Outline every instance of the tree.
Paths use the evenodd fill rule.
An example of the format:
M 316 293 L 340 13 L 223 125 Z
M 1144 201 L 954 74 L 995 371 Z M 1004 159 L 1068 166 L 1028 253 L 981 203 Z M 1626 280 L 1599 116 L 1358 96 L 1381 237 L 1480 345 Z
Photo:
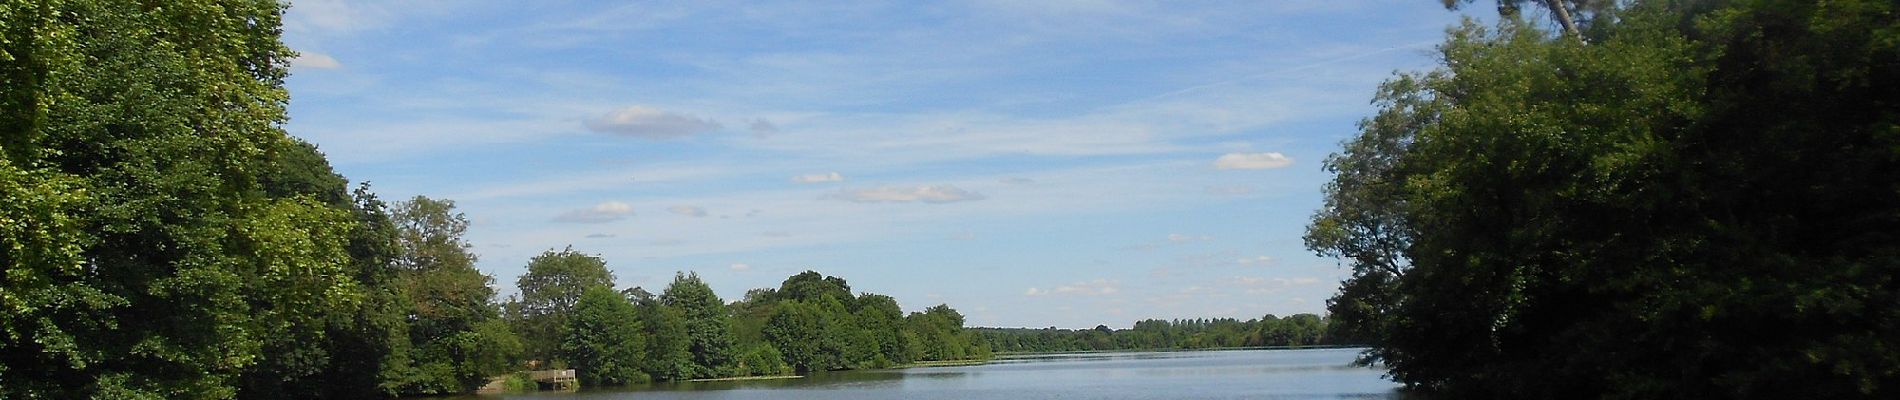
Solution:
M 911 345 L 904 333 L 903 313 L 895 299 L 889 296 L 865 293 L 857 299 L 858 309 L 853 318 L 858 324 L 858 329 L 865 334 L 864 345 L 870 348 L 868 352 L 874 356 L 873 367 L 886 367 L 892 364 L 900 364 L 912 361 L 906 351 Z
M 561 341 L 566 335 L 561 331 L 568 325 L 566 319 L 584 292 L 595 287 L 611 287 L 615 278 L 601 258 L 574 251 L 571 246 L 558 252 L 550 250 L 532 258 L 527 265 L 527 272 L 518 278 L 517 285 L 521 292 L 514 316 L 517 332 L 521 332 L 530 356 L 546 360 L 555 355 Z
M 392 219 L 397 225 L 399 253 L 395 261 L 399 268 L 411 271 L 420 271 L 473 266 L 476 256 L 468 250 L 471 246 L 462 240 L 469 224 L 465 216 L 454 211 L 455 205 L 453 200 L 433 199 L 423 196 L 417 196 L 411 200 L 397 203 L 391 208 Z
M 1326 234 L 1315 250 L 1344 256 L 1356 270 L 1331 307 L 1360 314 L 1340 321 L 1373 321 L 1348 331 L 1370 333 L 1377 357 L 1407 386 L 1452 397 L 1814 398 L 1887 398 L 1900 386 L 1900 353 L 1894 347 L 1896 310 L 1876 305 L 1900 301 L 1892 278 L 1900 275 L 1900 216 L 1900 152 L 1900 116 L 1890 106 L 1900 102 L 1899 19 L 1886 1 L 1807 2 L 1761 0 L 1699 3 L 1635 2 L 1588 27 L 1588 47 L 1509 20 L 1493 30 L 1467 23 L 1440 48 L 1445 64 L 1439 71 L 1396 78 L 1379 93 L 1381 110 L 1346 147 L 1327 206 L 1389 207 L 1367 215 L 1392 215 L 1389 225 L 1408 237 L 1391 254 L 1400 273 L 1363 273 L 1352 252 L 1383 242 L 1371 231 L 1350 229 L 1351 210 L 1322 210 L 1312 229 Z M 1344 189 L 1359 184 L 1347 171 L 1368 171 L 1369 180 L 1378 190 Z M 1361 169 L 1355 159 L 1390 168 Z
M 951 360 L 987 357 L 988 349 L 974 334 L 963 330 L 964 318 L 960 313 L 944 304 L 927 308 L 922 312 L 913 312 L 906 319 L 907 328 L 916 334 L 921 353 L 919 360 Z
M 827 296 L 841 300 L 848 300 L 853 298 L 849 285 L 843 278 L 825 276 L 814 271 L 805 271 L 786 279 L 778 290 L 773 293 L 777 296 L 775 300 L 786 300 L 815 301 L 822 297 Z
M 765 336 L 772 346 L 780 351 L 789 365 L 799 374 L 827 370 L 838 363 L 822 351 L 823 331 L 826 318 L 818 307 L 798 301 L 780 303 L 764 327 Z
M 414 394 L 436 394 L 468 391 L 485 383 L 488 377 L 510 369 L 511 360 L 522 350 L 519 341 L 499 318 L 490 278 L 473 267 L 475 256 L 467 251 L 470 246 L 461 237 L 468 224 L 464 215 L 454 212 L 454 202 L 418 196 L 411 200 L 394 204 L 391 212 L 397 231 L 397 266 L 403 270 L 399 284 L 409 308 L 406 318 L 410 323 L 408 330 L 414 368 L 403 370 L 389 386 L 397 388 L 396 392 Z
M 679 310 L 683 317 L 692 355 L 692 365 L 690 376 L 697 378 L 713 377 L 722 374 L 721 369 L 732 364 L 732 338 L 730 328 L 730 313 L 723 302 L 709 286 L 694 273 L 679 273 L 658 298 L 664 306 Z
M 755 376 L 778 376 L 793 373 L 794 369 L 785 362 L 786 356 L 775 347 L 769 344 L 761 342 L 751 342 L 738 347 L 736 367 L 741 374 Z
M 180 1 L 157 7 L 130 2 L 78 1 L 6 1 L 0 5 L 0 133 L 0 187 L 8 205 L 0 208 L 0 243 L 11 245 L 0 254 L 1 282 L 0 355 L 6 378 L 0 385 L 0 398 L 75 397 L 230 398 L 244 390 L 309 379 L 323 369 L 331 355 L 319 345 L 333 317 L 358 305 L 363 291 L 345 247 L 356 224 L 337 191 L 285 189 L 272 183 L 303 178 L 322 178 L 328 167 L 308 160 L 290 160 L 312 174 L 299 176 L 268 167 L 299 145 L 281 129 L 287 95 L 281 85 L 291 53 L 279 40 L 282 4 L 268 1 Z
M 562 356 L 576 372 L 582 385 L 591 386 L 616 385 L 646 381 L 647 375 L 638 367 L 643 360 L 646 342 L 635 306 L 606 286 L 596 285 L 587 289 L 572 308 L 565 336 L 559 345 Z
M 691 349 L 692 343 L 690 334 L 683 312 L 676 308 L 664 306 L 655 301 L 640 304 L 639 310 L 640 316 L 647 329 L 648 344 L 647 359 L 639 365 L 655 380 L 675 381 L 693 379 L 695 371 L 695 366 Z

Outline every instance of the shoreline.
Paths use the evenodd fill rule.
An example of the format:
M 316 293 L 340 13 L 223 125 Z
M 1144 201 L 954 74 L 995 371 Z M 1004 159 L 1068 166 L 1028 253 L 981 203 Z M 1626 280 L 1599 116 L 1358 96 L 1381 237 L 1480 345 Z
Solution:
M 714 378 L 692 379 L 685 382 L 716 382 L 739 381 L 767 380 L 790 379 L 799 379 L 807 377 L 803 375 L 774 375 L 772 376 L 746 376 L 736 377 Z

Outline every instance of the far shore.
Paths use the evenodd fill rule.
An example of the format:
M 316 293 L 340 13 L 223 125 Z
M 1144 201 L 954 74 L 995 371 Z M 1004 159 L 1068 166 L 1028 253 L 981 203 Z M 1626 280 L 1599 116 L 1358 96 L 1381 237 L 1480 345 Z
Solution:
M 1152 349 L 1124 349 L 1102 350 L 1057 351 L 1035 352 L 993 352 L 993 358 L 1008 358 L 1030 356 L 1073 354 L 1143 353 L 1150 352 L 1190 352 L 1213 351 L 1254 350 L 1302 350 L 1325 349 L 1360 348 L 1368 347 L 1364 345 L 1307 345 L 1303 346 L 1263 346 L 1241 347 L 1222 347 L 1183 349 L 1174 348 Z
M 736 377 L 716 378 L 694 379 L 688 380 L 688 382 L 712 382 L 735 381 L 769 380 L 786 379 L 797 379 L 806 377 L 802 375 L 774 375 L 772 376 L 746 376 Z

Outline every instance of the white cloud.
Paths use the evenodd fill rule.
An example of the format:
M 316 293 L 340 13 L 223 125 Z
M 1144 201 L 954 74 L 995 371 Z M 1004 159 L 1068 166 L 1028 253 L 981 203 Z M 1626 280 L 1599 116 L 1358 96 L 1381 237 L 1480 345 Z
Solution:
M 683 205 L 676 205 L 668 208 L 668 211 L 680 215 L 694 217 L 704 217 L 708 215 L 707 211 L 703 208 L 695 206 Z
M 729 266 L 729 268 L 734 271 L 747 271 L 753 268 L 749 265 L 744 263 L 734 263 Z
M 1123 250 L 1140 251 L 1151 251 L 1168 246 L 1180 245 L 1195 242 L 1209 241 L 1215 238 L 1208 235 L 1192 235 L 1176 233 L 1171 233 L 1163 240 L 1152 242 L 1134 244 L 1119 247 Z
M 664 111 L 644 106 L 632 106 L 608 113 L 598 118 L 585 121 L 584 125 L 591 131 L 648 139 L 667 139 L 684 137 L 720 129 L 721 125 L 709 120 L 685 114 Z
M 611 201 L 598 204 L 591 208 L 571 210 L 554 218 L 553 222 L 576 223 L 603 223 L 621 220 L 633 214 L 631 206 L 626 203 L 615 201 Z
M 1112 281 L 1105 279 L 1097 279 L 1093 281 L 1076 282 L 1072 284 L 1056 286 L 1047 290 L 1031 287 L 1024 293 L 1028 296 L 1059 295 L 1074 295 L 1093 296 L 1112 295 L 1120 292 L 1118 281 Z
M 1245 276 L 1240 276 L 1232 279 L 1231 284 L 1243 288 L 1247 294 L 1264 294 L 1275 293 L 1291 287 L 1312 285 L 1320 282 L 1319 278 L 1311 277 L 1279 278 L 1269 278 Z
M 1173 234 L 1169 234 L 1167 241 L 1175 243 L 1181 243 L 1212 240 L 1213 237 L 1206 235 L 1200 235 L 1198 236 L 1175 233 Z
M 292 68 L 317 69 L 336 69 L 341 68 L 341 65 L 336 59 L 329 55 L 317 52 L 303 51 L 296 58 L 292 59 L 291 64 Z
M 913 187 L 902 187 L 884 186 L 875 188 L 844 191 L 831 197 L 852 202 L 867 203 L 896 202 L 919 202 L 935 204 L 981 200 L 985 198 L 982 194 L 968 191 L 949 185 L 924 185 Z
M 1207 194 L 1219 196 L 1239 196 L 1251 194 L 1256 190 L 1252 186 L 1244 185 L 1226 185 L 1222 186 L 1208 186 L 1204 189 Z
M 814 183 L 837 182 L 846 180 L 839 172 L 831 172 L 829 173 L 801 175 L 792 177 L 791 182 L 806 184 Z
M 1026 185 L 1033 184 L 1036 182 L 1034 179 L 1019 177 L 1011 177 L 1007 178 L 1004 178 L 998 181 L 1001 183 L 1013 185 Z
M 593 234 L 589 234 L 584 237 L 587 238 L 594 239 L 605 238 L 613 238 L 618 236 L 614 234 L 600 233 L 595 233 Z
M 1215 167 L 1222 170 L 1233 169 L 1273 169 L 1286 167 L 1293 164 L 1295 160 L 1277 152 L 1269 152 L 1265 153 L 1227 153 L 1218 158 L 1215 162 Z
M 1258 256 L 1251 258 L 1244 258 L 1236 260 L 1236 263 L 1242 265 L 1269 265 L 1276 261 L 1274 258 L 1266 256 Z

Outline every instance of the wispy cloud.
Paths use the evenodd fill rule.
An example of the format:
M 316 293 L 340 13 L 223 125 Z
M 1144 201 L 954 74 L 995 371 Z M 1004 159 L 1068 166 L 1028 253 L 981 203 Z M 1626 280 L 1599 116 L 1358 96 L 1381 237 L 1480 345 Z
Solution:
M 675 214 L 697 218 L 707 216 L 708 212 L 704 208 L 695 206 L 685 205 L 678 205 L 674 206 L 668 207 L 668 211 Z
M 618 236 L 614 234 L 600 233 L 595 233 L 593 234 L 589 234 L 585 236 L 585 238 L 594 239 L 609 238 L 613 238 Z
M 1071 284 L 1055 286 L 1047 290 L 1035 287 L 1028 288 L 1024 293 L 1028 296 L 1061 295 L 1072 295 L 1093 296 L 1112 295 L 1120 292 L 1120 282 L 1106 279 L 1097 279 L 1092 281 L 1075 282 Z
M 1275 293 L 1292 287 L 1314 285 L 1320 282 L 1319 278 L 1311 277 L 1279 278 L 1269 278 L 1249 276 L 1238 276 L 1230 280 L 1230 285 L 1244 289 L 1245 293 L 1253 295 Z
M 750 121 L 748 128 L 755 136 L 763 136 L 778 132 L 778 127 L 768 120 L 761 118 Z
M 291 61 L 292 68 L 313 69 L 337 69 L 343 66 L 334 58 L 327 54 L 309 51 L 300 51 L 297 57 Z
M 813 183 L 838 182 L 846 180 L 839 172 L 829 172 L 830 173 L 800 175 L 792 177 L 791 182 L 808 184 Z
M 848 190 L 835 194 L 832 198 L 859 203 L 906 202 L 918 202 L 936 204 L 981 200 L 986 197 L 982 194 L 965 190 L 952 185 L 923 185 L 911 187 L 885 186 L 866 189 Z
M 1236 264 L 1251 266 L 1263 266 L 1270 265 L 1276 262 L 1277 260 L 1268 256 L 1255 256 L 1257 257 L 1246 258 L 1242 258 L 1235 261 Z
M 1204 192 L 1211 195 L 1220 196 L 1241 196 L 1251 194 L 1256 190 L 1252 186 L 1244 185 L 1213 185 L 1205 187 Z
M 570 210 L 554 218 L 553 222 L 594 224 L 611 222 L 621 220 L 633 215 L 632 207 L 626 203 L 615 201 L 611 201 L 598 204 L 590 208 Z
M 599 117 L 585 121 L 584 126 L 592 131 L 646 139 L 666 139 L 679 138 L 721 129 L 721 125 L 713 121 L 686 114 L 670 112 L 643 106 L 631 106 L 610 112 Z
M 738 271 L 742 272 L 751 270 L 753 267 L 748 264 L 742 263 L 734 263 L 729 266 L 730 270 L 734 271 Z
M 1150 251 L 1162 248 L 1168 246 L 1181 245 L 1189 243 L 1209 241 L 1215 238 L 1209 235 L 1195 235 L 1176 233 L 1171 233 L 1166 236 L 1164 240 L 1122 246 L 1121 249 L 1125 250 L 1142 251 Z
M 1213 236 L 1203 235 L 1191 235 L 1185 234 L 1173 233 L 1168 235 L 1167 240 L 1174 243 L 1182 243 L 1213 240 Z
M 1214 164 L 1217 169 L 1227 170 L 1232 169 L 1274 169 L 1287 167 L 1293 164 L 1295 160 L 1277 152 L 1267 152 L 1265 153 L 1231 153 L 1225 154 L 1218 158 Z

